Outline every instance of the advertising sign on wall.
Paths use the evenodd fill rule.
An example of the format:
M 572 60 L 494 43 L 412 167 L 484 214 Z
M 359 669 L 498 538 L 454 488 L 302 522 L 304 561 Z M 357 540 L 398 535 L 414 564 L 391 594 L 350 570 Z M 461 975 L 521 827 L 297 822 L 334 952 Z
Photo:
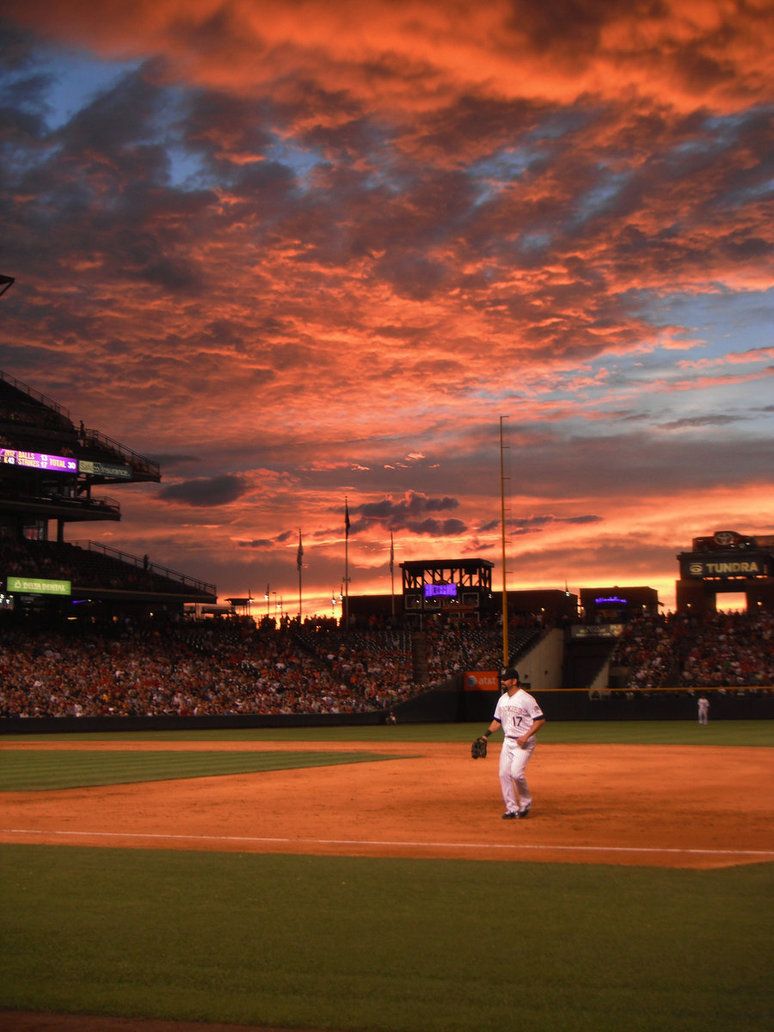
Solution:
M 128 466 L 122 465 L 108 464 L 90 460 L 79 460 L 78 466 L 80 473 L 105 476 L 114 478 L 131 479 L 132 471 Z
M 31 594 L 41 594 L 69 596 L 72 592 L 70 580 L 58 580 L 28 577 L 8 576 L 7 581 L 7 591 L 12 593 Z
M 464 687 L 465 691 L 482 691 L 491 692 L 500 690 L 499 675 L 497 671 L 476 671 L 472 672 L 466 672 L 464 676 Z
M 709 578 L 751 578 L 768 575 L 768 557 L 762 553 L 732 553 L 714 555 L 711 559 L 701 558 L 692 558 L 686 562 L 684 575 L 690 578 L 704 579 Z

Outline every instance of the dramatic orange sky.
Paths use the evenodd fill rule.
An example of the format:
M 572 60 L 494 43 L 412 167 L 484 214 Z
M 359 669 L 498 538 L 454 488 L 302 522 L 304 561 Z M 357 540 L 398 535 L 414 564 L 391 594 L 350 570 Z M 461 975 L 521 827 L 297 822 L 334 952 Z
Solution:
M 305 610 L 328 612 L 344 575 L 344 498 L 349 501 L 351 592 L 389 591 L 389 542 L 394 533 L 396 569 L 401 560 L 483 556 L 496 563 L 495 586 L 501 584 L 499 417 L 505 417 L 508 579 L 511 588 L 648 584 L 673 607 L 678 552 L 718 528 L 772 534 L 772 72 L 771 8 L 762 0 L 513 0 L 494 2 L 222 0 L 6 0 L 2 31 L 0 271 L 18 281 L 0 302 L 0 368 L 58 400 L 78 420 L 161 462 L 163 483 L 112 489 L 124 507 L 122 523 L 88 528 L 91 537 L 218 584 L 220 596 L 277 593 L 292 614 L 298 606 L 297 546 L 302 531 Z

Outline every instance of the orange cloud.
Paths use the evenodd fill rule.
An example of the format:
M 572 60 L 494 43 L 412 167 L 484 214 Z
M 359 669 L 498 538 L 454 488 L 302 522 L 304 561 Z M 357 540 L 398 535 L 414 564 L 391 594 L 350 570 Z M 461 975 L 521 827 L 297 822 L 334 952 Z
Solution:
M 764 92 L 772 80 L 764 39 L 770 38 L 771 24 L 764 1 L 676 0 L 655 6 L 642 0 L 626 5 L 600 3 L 532 3 L 528 0 L 497 0 L 489 4 L 375 0 L 367 5 L 356 2 L 265 0 L 259 6 L 249 0 L 146 0 L 128 5 L 121 0 L 103 3 L 98 19 L 87 0 L 8 0 L 7 13 L 17 21 L 69 44 L 88 46 L 109 57 L 165 56 L 171 76 L 212 88 L 251 93 L 260 85 L 277 80 L 283 99 L 294 100 L 304 79 L 322 84 L 326 90 L 352 89 L 372 107 L 431 110 L 465 93 L 507 98 L 530 96 L 563 104 L 585 94 L 618 98 L 624 93 L 665 96 L 677 108 L 692 109 L 699 98 L 719 110 L 732 110 Z M 283 76 L 289 64 L 297 70 L 295 83 Z
M 767 453 L 763 394 L 771 348 L 753 346 L 754 332 L 741 321 L 729 343 L 690 304 L 720 293 L 748 305 L 749 326 L 760 328 L 773 230 L 764 205 L 769 154 L 770 59 L 763 3 L 453 3 L 105 2 L 96 18 L 91 3 L 10 0 L 5 9 L 20 27 L 21 73 L 11 67 L 1 209 L 18 286 L 3 302 L 2 364 L 133 448 L 170 457 L 161 487 L 128 491 L 121 535 L 231 592 L 295 577 L 293 536 L 303 527 L 308 577 L 322 591 L 341 581 L 344 494 L 358 523 L 350 545 L 358 590 L 384 585 L 388 520 L 373 510 L 388 501 L 403 559 L 457 551 L 497 554 L 497 415 L 508 416 L 519 579 L 540 587 L 570 579 L 623 579 L 625 569 L 667 577 L 686 526 L 736 523 L 754 533 Z M 49 107 L 57 95 L 46 61 L 63 44 L 136 61 L 52 122 Z M 409 512 L 407 498 L 455 499 L 455 510 Z M 676 318 L 666 302 L 676 294 L 686 315 Z

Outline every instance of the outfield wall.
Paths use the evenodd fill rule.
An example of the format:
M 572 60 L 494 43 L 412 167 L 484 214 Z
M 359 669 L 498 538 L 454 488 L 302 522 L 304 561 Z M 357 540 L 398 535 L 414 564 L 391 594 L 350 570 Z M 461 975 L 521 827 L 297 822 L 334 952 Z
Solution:
M 636 691 L 614 690 L 598 692 L 582 689 L 562 689 L 551 691 L 538 691 L 534 693 L 548 719 L 565 721 L 586 720 L 697 720 L 697 699 L 703 694 L 710 700 L 710 720 L 749 719 L 774 719 L 774 688 L 742 688 L 738 689 L 698 689 L 691 692 L 684 689 L 667 689 L 648 691 Z M 498 692 L 467 692 L 463 719 L 469 721 L 490 720 L 498 698 Z
M 28 734 L 112 731 L 116 732 L 162 730 L 199 730 L 233 728 L 337 727 L 342 725 L 363 726 L 385 724 L 385 715 L 382 711 L 362 714 L 245 714 L 194 716 L 184 717 L 169 715 L 138 717 L 116 717 L 0 718 L 0 734 Z

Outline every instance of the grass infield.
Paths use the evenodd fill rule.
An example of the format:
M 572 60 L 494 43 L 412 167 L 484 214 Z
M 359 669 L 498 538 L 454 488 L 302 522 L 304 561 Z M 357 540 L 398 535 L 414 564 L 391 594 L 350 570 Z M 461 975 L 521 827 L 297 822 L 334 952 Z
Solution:
M 386 1032 L 496 1032 L 517 1027 L 520 1032 L 630 1032 L 763 1030 L 771 1027 L 768 933 L 773 865 L 697 871 L 523 863 L 346 858 L 13 845 L 1 847 L 0 925 L 5 957 L 0 974 L 0 1006 L 17 1009 Z
M 183 752 L 159 750 L 136 752 L 96 750 L 30 750 L 16 751 L 6 750 L 0 758 L 0 791 L 31 791 L 218 776 L 398 759 L 394 756 L 361 752 L 257 752 L 253 751 L 213 752 Z

